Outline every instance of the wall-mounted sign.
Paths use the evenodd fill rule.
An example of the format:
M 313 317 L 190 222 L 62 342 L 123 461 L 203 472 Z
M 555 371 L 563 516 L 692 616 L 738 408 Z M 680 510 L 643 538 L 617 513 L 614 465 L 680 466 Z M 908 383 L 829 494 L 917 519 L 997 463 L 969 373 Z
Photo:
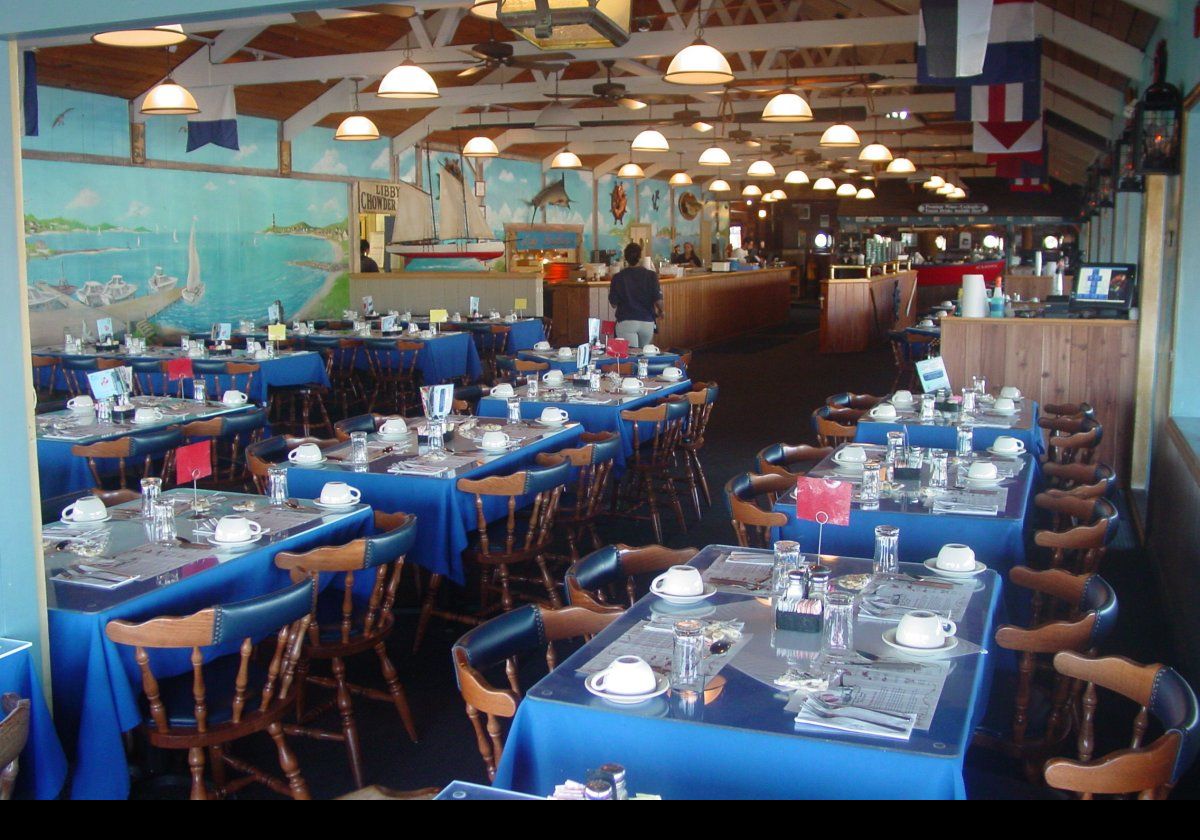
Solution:
M 516 251 L 556 250 L 573 250 L 578 247 L 580 235 L 577 231 L 551 230 L 520 230 L 516 232 L 514 247 Z
M 947 204 L 921 204 L 918 209 L 923 215 L 986 215 L 990 208 L 985 204 L 949 203 Z
M 357 181 L 355 185 L 357 213 L 390 214 L 396 214 L 399 196 L 406 190 L 415 189 L 412 185 L 382 181 Z

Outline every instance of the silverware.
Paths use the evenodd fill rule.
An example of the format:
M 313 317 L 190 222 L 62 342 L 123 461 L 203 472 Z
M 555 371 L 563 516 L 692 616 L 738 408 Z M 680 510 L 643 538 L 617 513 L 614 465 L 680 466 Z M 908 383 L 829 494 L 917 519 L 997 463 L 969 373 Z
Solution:
M 850 705 L 840 705 L 828 703 L 813 694 L 806 699 L 808 704 L 827 713 L 845 716 L 854 717 L 864 722 L 886 726 L 898 726 L 902 728 L 907 728 L 909 717 L 905 715 Z
M 906 732 L 908 729 L 907 725 L 894 725 L 872 720 L 867 720 L 850 714 L 830 713 L 816 707 L 810 703 L 806 703 L 804 710 L 809 713 L 821 719 L 835 721 L 839 720 L 852 722 L 892 732 Z

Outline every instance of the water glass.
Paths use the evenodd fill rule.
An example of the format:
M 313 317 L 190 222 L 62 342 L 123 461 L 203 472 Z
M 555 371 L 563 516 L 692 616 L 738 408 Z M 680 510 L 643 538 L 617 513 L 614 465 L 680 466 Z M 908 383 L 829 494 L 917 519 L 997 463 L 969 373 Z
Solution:
M 874 575 L 896 575 L 899 571 L 899 559 L 898 552 L 899 528 L 895 526 L 883 525 L 875 527 L 875 548 L 873 570 Z
M 277 352 L 277 342 L 273 341 L 267 341 L 266 343 L 267 359 L 275 359 Z
M 845 593 L 835 592 L 828 595 L 825 600 L 825 613 L 822 634 L 822 651 L 829 653 L 848 653 L 854 649 L 854 597 Z
M 972 375 L 972 389 L 980 396 L 987 394 L 987 384 L 986 377 L 979 375 Z
M 111 400 L 106 398 L 98 401 L 96 404 L 96 411 L 97 423 L 100 425 L 107 425 L 112 423 L 112 416 L 113 408 Z
M 937 398 L 934 394 L 923 394 L 921 398 L 920 420 L 933 420 L 935 415 L 935 410 Z
M 864 466 L 860 494 L 861 506 L 863 510 L 878 510 L 881 491 L 881 463 L 877 460 L 868 460 Z
M 647 378 L 649 374 L 648 360 L 643 356 L 637 360 L 637 376 L 643 379 Z
M 154 542 L 165 545 L 174 544 L 176 540 L 175 517 L 174 505 L 170 501 L 165 502 L 159 501 L 153 505 L 152 533 Z
M 367 432 L 362 431 L 351 432 L 350 439 L 351 449 L 350 456 L 351 462 L 355 464 L 364 464 L 368 462 Z
M 893 466 L 900 466 L 904 465 L 905 433 L 902 431 L 893 431 L 887 433 L 887 446 L 886 463 Z
M 671 683 L 673 687 L 684 687 L 701 688 L 703 653 L 704 648 L 703 623 L 692 618 L 675 622 L 672 660 Z
M 540 385 L 540 381 L 536 371 L 532 375 L 527 378 L 526 385 L 526 392 L 528 397 L 532 400 L 536 399 L 538 396 Z
M 801 555 L 799 543 L 791 540 L 781 540 L 774 543 L 773 575 L 772 590 L 774 595 L 782 595 L 787 588 L 789 572 L 801 569 Z
M 977 408 L 977 402 L 978 392 L 969 388 L 962 388 L 962 397 L 961 410 L 964 415 L 974 414 Z
M 966 424 L 960 424 L 957 429 L 957 454 L 960 459 L 968 459 L 973 456 L 974 448 L 974 442 L 973 440 L 974 430 L 973 426 Z
M 282 464 L 274 464 L 268 467 L 267 486 L 267 495 L 271 506 L 280 507 L 285 505 L 289 498 L 287 467 Z
M 142 478 L 140 482 L 141 494 L 141 515 L 144 520 L 150 521 L 153 517 L 153 508 L 160 498 L 162 487 L 162 479 L 153 477 Z
M 521 408 L 519 399 L 515 397 L 507 399 L 507 416 L 509 421 L 514 422 L 520 422 L 521 418 Z
M 906 467 L 910 469 L 921 469 L 924 463 L 925 449 L 922 447 L 914 447 L 909 448 L 906 453 Z
M 947 488 L 948 484 L 948 470 L 949 454 L 944 450 L 939 450 L 933 453 L 929 479 L 929 487 L 938 490 L 943 490 Z
M 436 453 L 444 452 L 444 426 L 441 420 L 429 420 L 427 423 L 427 447 L 429 452 Z
M 205 403 L 207 398 L 207 390 L 206 381 L 202 378 L 196 378 L 193 382 L 193 400 L 198 403 Z

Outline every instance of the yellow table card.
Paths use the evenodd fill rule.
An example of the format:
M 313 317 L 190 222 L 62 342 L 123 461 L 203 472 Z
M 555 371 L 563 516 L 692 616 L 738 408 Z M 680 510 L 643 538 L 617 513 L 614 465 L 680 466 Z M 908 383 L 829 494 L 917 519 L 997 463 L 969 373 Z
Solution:
M 522 311 L 528 308 L 528 303 L 527 299 L 523 298 L 517 298 L 515 301 L 515 310 Z
M 267 339 L 270 341 L 285 341 L 287 337 L 287 326 L 284 324 L 270 324 L 267 329 Z
M 438 324 L 442 324 L 447 322 L 449 318 L 447 309 L 430 309 L 430 323 Z

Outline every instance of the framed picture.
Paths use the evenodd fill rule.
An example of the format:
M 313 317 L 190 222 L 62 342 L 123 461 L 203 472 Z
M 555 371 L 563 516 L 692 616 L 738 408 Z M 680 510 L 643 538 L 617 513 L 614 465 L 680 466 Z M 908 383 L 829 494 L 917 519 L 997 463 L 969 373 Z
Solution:
M 830 227 L 830 215 L 821 215 L 819 221 L 819 227 L 824 228 Z
M 474 184 L 474 193 L 477 198 L 482 198 L 486 197 L 486 182 L 482 179 L 477 179 Z
M 959 234 L 958 245 L 959 250 L 969 251 L 973 246 L 972 234 L 968 232 L 962 232 Z
M 795 205 L 795 210 L 798 221 L 807 221 L 811 220 L 811 206 L 806 204 Z

